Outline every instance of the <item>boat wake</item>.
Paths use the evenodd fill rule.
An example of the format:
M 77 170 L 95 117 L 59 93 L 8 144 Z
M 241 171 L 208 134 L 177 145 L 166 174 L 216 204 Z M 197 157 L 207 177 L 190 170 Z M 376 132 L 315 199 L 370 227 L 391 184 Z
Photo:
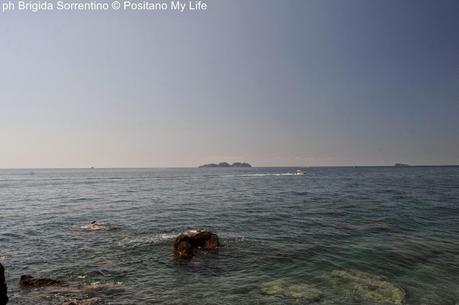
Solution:
M 301 171 L 296 171 L 296 172 L 278 173 L 271 173 L 259 174 L 255 174 L 239 175 L 242 177 L 260 177 L 279 176 L 303 176 L 305 172 Z

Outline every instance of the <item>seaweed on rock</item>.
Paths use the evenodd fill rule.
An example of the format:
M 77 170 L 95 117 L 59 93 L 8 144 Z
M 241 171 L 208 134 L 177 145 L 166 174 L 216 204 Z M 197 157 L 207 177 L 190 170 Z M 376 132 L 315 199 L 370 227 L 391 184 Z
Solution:
M 273 295 L 282 296 L 293 299 L 300 299 L 307 302 L 316 302 L 320 300 L 321 296 L 321 292 L 313 286 L 306 284 L 292 284 L 285 280 L 281 279 L 264 283 L 260 289 L 260 293 L 267 295 Z
M 388 304 L 401 305 L 405 303 L 405 298 L 406 294 L 403 289 L 390 282 L 384 277 L 354 270 L 337 270 L 330 273 L 328 279 L 332 287 L 338 290 L 338 292 L 357 299 L 373 302 L 380 304 Z

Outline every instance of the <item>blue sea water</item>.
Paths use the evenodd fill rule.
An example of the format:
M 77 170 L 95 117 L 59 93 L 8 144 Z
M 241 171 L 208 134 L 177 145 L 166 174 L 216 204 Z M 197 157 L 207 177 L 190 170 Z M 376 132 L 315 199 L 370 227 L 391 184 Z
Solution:
M 179 305 L 224 304 L 310 304 L 304 301 L 280 295 L 264 295 L 260 289 L 264 283 L 280 279 L 313 286 L 322 292 L 321 300 L 312 304 L 376 304 L 336 290 L 327 283 L 327 275 L 336 270 L 356 270 L 381 276 L 406 291 L 406 304 L 451 305 L 459 304 L 459 167 L 331 167 L 327 168 L 305 168 L 305 176 L 294 176 L 294 168 L 134 169 L 52 170 L 0 170 L 0 261 L 6 268 L 11 304 L 60 304 L 72 298 L 95 298 L 103 304 L 175 304 Z M 171 245 L 176 234 L 189 228 L 204 228 L 212 230 L 220 236 L 223 247 L 216 253 L 202 253 L 189 262 L 179 262 L 172 257 Z M 15 285 L 22 274 L 63 279 L 74 286 L 33 290 L 21 290 Z M 84 226 L 93 220 L 108 224 L 101 230 L 90 230 Z

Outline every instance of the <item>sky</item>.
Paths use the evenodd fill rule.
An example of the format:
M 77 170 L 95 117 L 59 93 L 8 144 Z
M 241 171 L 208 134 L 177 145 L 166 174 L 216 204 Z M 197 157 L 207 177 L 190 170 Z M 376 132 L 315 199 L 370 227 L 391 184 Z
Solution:
M 413 164 L 459 164 L 459 0 L 386 0 L 207 0 L 208 11 L 180 13 L 172 12 L 0 12 L 0 168 L 133 167 L 193 167 L 204 163 L 246 161 L 258 166 L 390 165 L 397 162 Z

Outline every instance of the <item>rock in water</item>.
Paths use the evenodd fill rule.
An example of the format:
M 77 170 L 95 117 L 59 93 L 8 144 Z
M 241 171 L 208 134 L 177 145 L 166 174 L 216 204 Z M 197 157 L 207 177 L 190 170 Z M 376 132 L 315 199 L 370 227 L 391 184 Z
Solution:
M 214 233 L 204 230 L 191 230 L 182 233 L 177 236 L 174 243 L 173 247 L 174 255 L 180 258 L 191 258 L 200 250 L 216 250 L 220 245 L 218 236 Z
M 331 272 L 329 279 L 332 286 L 337 289 L 352 297 L 363 300 L 383 304 L 389 304 L 400 305 L 404 303 L 406 293 L 403 289 L 387 281 L 387 279 L 381 276 L 378 276 L 363 272 L 352 270 L 340 270 Z
M 8 303 L 7 288 L 6 282 L 4 274 L 4 268 L 2 264 L 0 264 L 0 305 L 5 305 Z
M 46 286 L 50 286 L 61 285 L 65 283 L 63 281 L 45 278 L 35 278 L 32 276 L 28 275 L 24 275 L 20 278 L 18 286 L 21 288 L 33 288 Z
M 96 298 L 92 298 L 88 299 L 75 299 L 64 303 L 61 305 L 95 305 L 100 303 L 100 299 Z
M 118 228 L 114 227 L 107 223 L 99 222 L 95 221 L 91 221 L 89 224 L 79 227 L 83 230 L 88 231 L 108 231 L 113 230 Z
M 275 295 L 282 296 L 293 299 L 300 299 L 306 302 L 316 302 L 320 300 L 321 296 L 321 292 L 317 289 L 307 284 L 291 284 L 285 280 L 282 279 L 264 283 L 260 289 L 261 293 L 268 295 Z

